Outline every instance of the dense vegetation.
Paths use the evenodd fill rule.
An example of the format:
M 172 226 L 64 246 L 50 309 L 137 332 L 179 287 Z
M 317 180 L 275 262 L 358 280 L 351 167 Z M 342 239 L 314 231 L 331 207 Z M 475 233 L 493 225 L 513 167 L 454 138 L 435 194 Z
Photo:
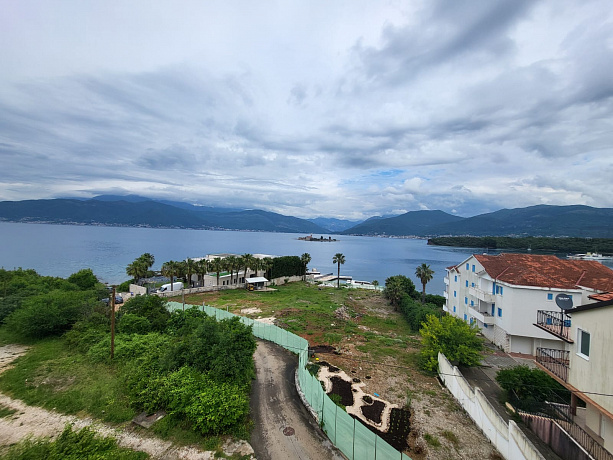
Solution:
M 443 246 L 494 249 L 503 249 L 545 251 L 565 253 L 579 253 L 596 252 L 608 254 L 613 254 L 613 238 L 558 238 L 536 237 L 481 237 L 459 236 L 457 237 L 438 237 L 429 239 L 428 244 Z
M 94 431 L 87 427 L 75 432 L 69 424 L 55 441 L 48 438 L 28 438 L 12 446 L 1 458 L 7 460 L 26 460 L 30 459 L 63 460 L 81 460 L 85 459 L 98 460 L 137 460 L 149 458 L 146 453 L 118 447 L 116 439 L 96 435 Z
M 503 369 L 497 372 L 496 380 L 504 390 L 504 400 L 509 402 L 516 407 L 523 410 L 531 412 L 542 412 L 547 405 L 546 402 L 555 403 L 568 404 L 570 400 L 570 392 L 546 373 L 539 369 L 532 369 L 526 366 L 518 366 L 510 369 Z
M 165 300 L 156 296 L 141 296 L 128 300 L 117 315 L 114 355 L 111 359 L 110 307 L 100 300 L 108 291 L 88 269 L 79 272 L 66 279 L 42 277 L 32 270 L 2 271 L 0 275 L 3 295 L 0 301 L 5 336 L 9 330 L 15 340 L 35 341 L 29 366 L 27 357 L 21 360 L 25 367 L 17 366 L 1 375 L 0 386 L 9 392 L 21 392 L 19 397 L 32 402 L 51 401 L 53 405 L 72 413 L 89 409 L 115 421 L 124 421 L 140 411 L 154 412 L 163 409 L 168 413 L 165 425 L 180 424 L 202 435 L 229 433 L 246 436 L 249 408 L 249 391 L 254 372 L 253 355 L 256 345 L 250 328 L 236 319 L 217 321 L 195 308 L 169 313 Z M 24 384 L 37 366 L 45 366 L 50 372 L 59 371 L 50 381 L 70 382 L 59 392 L 45 385 L 37 385 L 34 389 Z M 89 390 L 81 386 L 81 380 L 94 387 L 99 383 L 89 380 L 88 374 L 105 376 L 101 380 L 109 379 L 102 395 L 91 398 Z

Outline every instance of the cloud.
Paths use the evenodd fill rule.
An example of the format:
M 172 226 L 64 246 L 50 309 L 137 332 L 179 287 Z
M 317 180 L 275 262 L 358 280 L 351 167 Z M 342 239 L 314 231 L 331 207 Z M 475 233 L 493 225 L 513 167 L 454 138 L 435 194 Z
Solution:
M 154 10 L 138 0 L 121 6 L 118 13 L 101 4 L 101 14 L 92 17 L 85 7 L 75 6 L 70 16 L 62 2 L 46 5 L 14 4 L 0 24 L 0 40 L 11 45 L 0 49 L 0 61 L 6 64 L 0 79 L 0 157 L 3 161 L 0 200 L 94 195 L 114 190 L 199 203 L 263 209 L 304 217 L 322 216 L 361 219 L 400 210 L 439 209 L 467 216 L 498 209 L 544 203 L 613 206 L 613 200 L 601 191 L 608 189 L 613 153 L 613 15 L 606 0 L 545 2 L 517 1 L 453 3 L 440 1 L 382 5 L 376 2 L 342 3 L 317 10 L 312 4 L 291 1 L 281 5 L 235 1 L 217 5 L 185 0 L 180 8 L 163 2 Z

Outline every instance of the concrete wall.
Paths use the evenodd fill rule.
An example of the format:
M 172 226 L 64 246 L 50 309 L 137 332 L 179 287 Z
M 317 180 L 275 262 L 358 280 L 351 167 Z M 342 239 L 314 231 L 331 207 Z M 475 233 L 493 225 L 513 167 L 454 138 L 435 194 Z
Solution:
M 544 460 L 544 458 L 512 420 L 507 424 L 487 400 L 479 388 L 472 388 L 464 378 L 457 367 L 451 365 L 445 356 L 439 353 L 438 357 L 439 367 L 439 375 L 446 386 L 459 403 L 484 433 L 505 459 L 512 460 Z

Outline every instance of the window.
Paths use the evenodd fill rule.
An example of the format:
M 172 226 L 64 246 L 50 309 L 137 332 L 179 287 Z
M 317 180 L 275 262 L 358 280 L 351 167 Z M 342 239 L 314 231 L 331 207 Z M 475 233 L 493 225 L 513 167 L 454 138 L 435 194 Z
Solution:
M 466 296 L 465 298 L 464 301 L 465 299 L 465 304 L 468 304 L 468 299 Z
M 457 282 L 458 280 L 458 278 L 456 274 L 454 277 L 454 282 Z
M 547 296 L 547 300 L 549 301 L 553 300 L 553 293 L 548 293 Z
M 456 310 L 456 306 L 453 306 L 453 311 L 455 314 Z
M 495 294 L 497 292 L 496 289 L 496 283 L 493 283 L 492 288 L 492 294 Z
M 469 268 L 469 263 L 466 263 L 466 269 L 468 272 Z
M 470 306 L 473 307 L 474 307 L 474 302 L 472 299 L 470 302 Z
M 471 287 L 475 288 L 473 287 L 475 287 L 475 283 L 473 283 L 475 282 L 471 283 Z
M 492 303 L 491 308 L 491 316 L 495 316 L 495 305 L 496 304 Z
M 500 286 L 500 294 L 502 297 L 503 293 L 503 286 Z
M 467 288 L 469 285 L 469 284 L 468 280 L 466 280 L 465 285 Z
M 578 329 L 578 354 L 585 358 L 589 358 L 590 350 L 590 334 L 584 330 Z
M 473 264 L 471 268 L 472 268 L 472 272 L 475 272 L 475 268 L 476 268 L 474 264 Z
M 472 316 L 470 319 L 470 324 L 472 325 L 474 321 L 474 319 Z
M 502 309 L 500 308 L 497 309 L 498 315 L 498 317 L 502 317 Z
M 454 290 L 454 297 L 457 297 L 457 291 Z
M 503 287 L 501 286 L 496 285 L 495 289 L 495 293 L 501 295 L 503 295 Z
M 464 314 L 464 321 L 467 321 L 467 314 Z

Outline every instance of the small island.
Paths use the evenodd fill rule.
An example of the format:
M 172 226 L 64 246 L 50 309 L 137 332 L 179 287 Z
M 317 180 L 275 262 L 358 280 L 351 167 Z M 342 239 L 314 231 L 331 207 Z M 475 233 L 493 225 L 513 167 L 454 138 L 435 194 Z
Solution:
M 329 235 L 327 239 L 322 236 L 318 237 L 320 238 L 315 237 L 314 238 L 312 234 L 311 235 L 303 237 L 299 237 L 298 240 L 309 241 L 329 242 L 335 242 L 338 240 L 331 238 Z

